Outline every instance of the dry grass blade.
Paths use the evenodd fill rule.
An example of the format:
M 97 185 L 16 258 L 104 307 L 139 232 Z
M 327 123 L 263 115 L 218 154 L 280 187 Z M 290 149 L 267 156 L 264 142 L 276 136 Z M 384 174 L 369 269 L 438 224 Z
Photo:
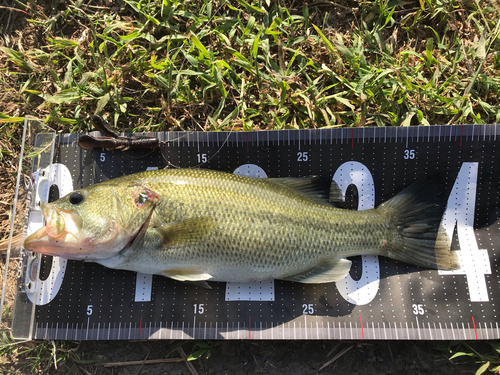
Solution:
M 192 375 L 199 375 L 193 364 L 189 361 L 186 361 L 186 365 L 188 369 Z M 181 346 L 179 346 L 178 351 L 180 355 L 184 358 L 187 358 L 187 356 L 184 350 Z
M 354 344 L 351 345 L 345 348 L 340 352 L 337 354 L 332 358 L 323 364 L 319 369 L 319 371 L 320 371 L 327 367 L 337 360 L 349 351 L 354 347 Z
M 164 359 L 160 359 L 142 360 L 133 361 L 119 362 L 108 362 L 104 363 L 96 364 L 96 366 L 111 367 L 120 367 L 129 366 L 154 364 L 167 363 L 173 363 L 182 362 L 186 360 L 185 358 L 168 358 Z

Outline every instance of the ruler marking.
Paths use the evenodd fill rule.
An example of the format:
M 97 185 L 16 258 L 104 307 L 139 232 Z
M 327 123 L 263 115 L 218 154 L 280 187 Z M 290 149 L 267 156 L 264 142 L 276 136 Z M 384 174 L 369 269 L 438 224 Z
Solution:
M 407 337 L 409 339 L 410 339 L 410 335 L 409 331 L 408 322 L 406 322 Z
M 463 130 L 464 125 L 462 123 L 461 127 L 460 136 L 460 147 L 462 146 L 462 142 Z M 450 131 L 450 141 L 451 139 L 451 129 Z
M 308 338 L 307 333 L 307 324 L 306 315 L 304 315 L 304 319 L 305 333 L 305 339 L 307 339 Z
M 408 148 L 408 144 L 409 132 L 409 128 L 406 128 L 406 134 L 407 132 L 406 139 L 406 148 Z
M 266 131 L 267 139 L 267 146 L 270 146 L 269 134 L 269 130 L 267 133 Z
M 249 339 L 251 339 L 251 316 L 249 316 L 249 330 L 248 328 L 249 332 L 248 332 L 249 334 Z
M 312 131 L 309 131 L 309 145 L 313 144 L 311 143 Z M 316 139 L 315 137 L 315 141 L 316 143 Z
M 54 334 L 55 339 L 57 339 L 58 329 L 58 322 L 56 323 L 55 336 Z
M 486 141 L 486 125 L 483 125 L 483 142 Z M 478 136 L 479 138 L 479 135 Z
M 339 323 L 339 340 L 342 340 L 342 334 L 340 321 Z
M 260 338 L 262 341 L 262 322 L 260 322 Z
M 196 315 L 194 315 L 193 320 L 193 339 L 197 338 L 196 337 Z
M 97 334 L 97 338 L 95 339 L 99 340 L 100 326 L 100 322 L 98 323 Z M 94 325 L 93 326 L 94 328 Z
M 330 143 L 332 146 L 333 142 L 333 129 L 330 129 L 330 141 L 331 141 Z
M 384 143 L 386 143 L 387 129 L 387 127 L 384 127 Z
M 438 142 L 440 142 L 441 132 L 441 126 L 439 126 L 438 131 Z
M 399 340 L 398 333 L 398 331 L 397 326 L 395 321 L 394 324 L 394 330 L 396 338 L 396 340 Z
M 327 331 L 329 341 L 331 339 L 330 332 L 329 322 L 327 322 Z
M 287 130 L 288 144 L 290 147 L 290 130 Z
M 419 140 L 419 132 L 420 126 L 417 126 L 417 132 L 416 141 L 418 144 Z
M 352 128 L 351 141 L 351 149 L 353 149 L 354 141 L 354 129 L 352 126 L 351 130 Z
M 433 340 L 432 331 L 429 321 L 428 323 L 429 335 L 431 340 Z
M 387 334 L 385 324 L 385 322 L 383 322 L 383 328 L 385 340 L 387 340 Z
M 431 134 L 430 130 L 431 126 L 428 126 L 428 140 L 426 141 L 430 142 L 430 132 Z
M 301 131 L 299 129 L 298 134 L 298 147 L 299 151 L 301 150 L 300 139 L 300 135 Z
M 484 330 L 486 334 L 486 340 L 489 340 L 488 328 L 486 322 L 484 324 Z M 480 327 L 480 322 L 479 325 Z
M 365 141 L 365 127 L 361 128 L 363 129 L 362 134 L 363 142 L 362 142 L 364 145 Z
M 256 145 L 258 148 L 259 144 L 259 132 L 257 132 L 259 131 L 255 132 L 256 136 Z
M 200 143 L 199 138 L 199 132 L 196 132 L 197 138 L 197 151 L 199 154 L 199 147 Z
M 477 341 L 478 339 L 478 338 L 475 322 L 473 315 L 472 318 L 472 322 L 474 330 L 475 338 Z
M 293 326 L 294 338 L 296 341 L 296 325 L 294 321 Z
M 316 327 L 317 339 L 319 339 L 319 329 L 318 322 L 316 322 Z M 322 332 L 323 330 L 323 321 L 322 323 Z
M 419 325 L 418 316 L 416 316 L 416 320 L 418 333 L 419 340 L 421 340 L 421 334 Z
M 69 327 L 69 323 L 67 323 L 65 336 L 65 340 L 68 340 Z
M 462 321 L 462 330 L 464 337 L 464 339 L 467 339 L 466 334 L 464 323 Z M 457 329 L 459 329 L 458 322 L 457 324 Z
M 249 139 L 248 130 L 246 133 L 246 142 L 247 152 L 249 152 Z
M 442 328 L 441 322 L 439 322 L 439 327 L 441 335 L 442 340 L 444 340 L 444 336 Z
M 363 341 L 365 339 L 363 325 L 362 317 L 360 314 L 360 319 L 361 331 Z

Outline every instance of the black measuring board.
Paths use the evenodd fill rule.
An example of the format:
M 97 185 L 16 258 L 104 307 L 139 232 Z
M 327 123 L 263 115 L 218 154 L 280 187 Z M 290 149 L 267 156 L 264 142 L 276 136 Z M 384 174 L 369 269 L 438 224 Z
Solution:
M 445 190 L 449 193 L 448 205 L 442 221 L 445 230 L 453 239 L 451 248 L 458 251 L 462 269 L 455 271 L 428 270 L 376 256 L 355 257 L 349 277 L 336 283 L 309 285 L 275 280 L 255 285 L 212 282 L 209 290 L 161 277 L 109 269 L 96 264 L 43 257 L 36 289 L 26 303 L 35 302 L 34 315 L 24 317 L 33 320 L 33 338 L 84 340 L 131 339 L 332 339 L 500 339 L 499 317 L 500 301 L 500 125 L 449 126 L 374 128 L 354 128 L 249 132 L 172 132 L 146 134 L 161 139 L 161 148 L 150 151 L 133 151 L 83 150 L 78 145 L 78 134 L 61 134 L 56 137 L 54 160 L 49 173 L 50 199 L 55 199 L 73 190 L 127 174 L 155 168 L 206 168 L 261 177 L 294 177 L 317 175 L 331 177 L 345 193 L 348 206 L 355 209 L 369 209 L 391 198 L 420 177 L 437 173 L 443 176 Z M 29 270 L 24 263 L 17 290 L 23 290 Z M 29 309 L 18 309 L 27 315 Z

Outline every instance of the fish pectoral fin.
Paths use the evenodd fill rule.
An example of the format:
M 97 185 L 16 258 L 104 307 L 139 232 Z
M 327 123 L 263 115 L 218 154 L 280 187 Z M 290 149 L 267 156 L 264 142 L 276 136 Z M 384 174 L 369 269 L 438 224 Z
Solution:
M 173 223 L 166 224 L 153 228 L 161 237 L 162 245 L 166 247 L 178 245 L 183 245 L 195 243 L 211 234 L 215 225 L 215 219 L 208 217 L 198 217 L 196 218 L 191 218 Z
M 205 281 L 211 279 L 213 276 L 207 273 L 202 273 L 195 270 L 189 269 L 175 269 L 162 272 L 163 275 L 178 281 L 183 281 L 183 282 L 187 281 L 194 282 Z
M 333 261 L 329 261 L 294 275 L 279 279 L 289 281 L 312 284 L 327 283 L 338 281 L 346 277 L 351 267 L 351 261 L 343 258 L 343 259 Z

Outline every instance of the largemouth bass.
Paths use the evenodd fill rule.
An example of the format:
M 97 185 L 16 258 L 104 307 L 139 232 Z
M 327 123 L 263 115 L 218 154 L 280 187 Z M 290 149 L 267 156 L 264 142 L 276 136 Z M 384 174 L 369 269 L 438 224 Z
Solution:
M 420 180 L 375 209 L 359 211 L 336 208 L 329 201 L 337 201 L 342 194 L 335 183 L 329 180 L 326 195 L 320 179 L 315 177 L 303 178 L 259 179 L 204 169 L 164 169 L 133 174 L 77 190 L 54 202 L 41 204 L 47 225 L 26 238 L 24 245 L 27 250 L 55 256 L 96 262 L 107 267 L 161 275 L 182 281 L 219 281 L 248 282 L 269 279 L 277 279 L 306 283 L 325 283 L 340 280 L 348 274 L 352 263 L 346 257 L 358 255 L 382 255 L 396 260 L 434 269 L 453 270 L 459 267 L 456 254 L 450 250 L 450 240 L 439 227 L 446 200 L 439 184 L 431 180 Z

